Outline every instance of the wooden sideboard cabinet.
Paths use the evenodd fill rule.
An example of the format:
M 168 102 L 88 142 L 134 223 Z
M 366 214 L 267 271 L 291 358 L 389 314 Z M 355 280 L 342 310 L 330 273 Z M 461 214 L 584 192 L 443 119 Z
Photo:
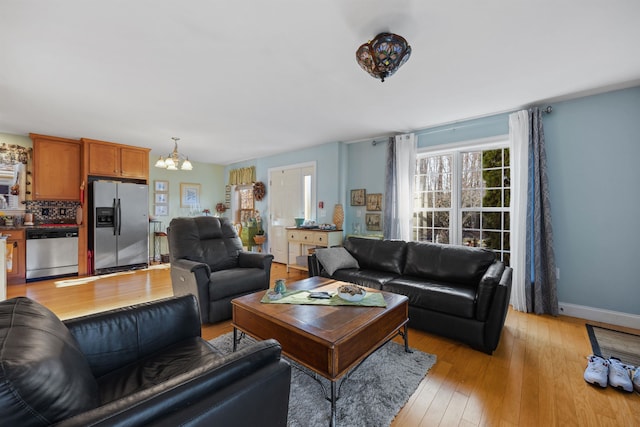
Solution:
M 81 141 L 77 140 L 41 135 L 30 134 L 34 146 L 33 157 L 33 200 L 79 200 L 79 190 L 81 182 Z
M 26 262 L 25 229 L 12 229 L 8 230 L 4 229 L 2 231 L 3 236 L 7 236 L 6 245 L 7 243 L 7 252 L 11 251 L 11 271 L 7 271 L 7 284 L 21 284 L 26 282 Z
M 88 155 L 88 175 L 129 178 L 135 178 L 147 180 L 149 173 L 149 153 L 150 149 L 117 144 L 103 141 L 99 141 L 83 138 Z
M 290 247 L 291 244 L 301 244 L 301 251 L 300 256 L 304 256 L 305 260 L 307 254 L 303 253 L 303 245 L 321 247 L 341 246 L 343 239 L 343 230 L 329 230 L 309 229 L 287 228 L 287 272 L 289 272 L 289 268 L 293 268 L 307 271 L 308 269 L 307 265 L 302 265 L 295 263 L 290 263 L 291 252 Z

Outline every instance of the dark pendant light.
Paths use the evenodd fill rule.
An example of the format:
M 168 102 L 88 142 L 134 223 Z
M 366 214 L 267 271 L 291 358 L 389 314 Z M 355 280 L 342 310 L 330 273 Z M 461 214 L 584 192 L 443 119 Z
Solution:
M 372 40 L 360 46 L 356 53 L 356 59 L 359 65 L 368 73 L 375 78 L 381 79 L 382 83 L 388 77 L 394 74 L 409 58 L 411 54 L 411 48 L 403 37 L 390 33 L 380 33 Z

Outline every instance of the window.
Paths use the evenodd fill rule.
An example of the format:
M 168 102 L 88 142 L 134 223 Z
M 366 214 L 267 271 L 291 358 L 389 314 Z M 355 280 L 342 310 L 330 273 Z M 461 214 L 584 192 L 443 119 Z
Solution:
M 247 223 L 250 219 L 254 217 L 254 201 L 253 186 L 238 186 L 239 207 L 238 214 L 238 222 L 243 223 Z
M 510 252 L 509 241 L 510 219 L 509 214 L 510 184 L 509 150 L 507 142 L 503 143 L 444 151 L 420 153 L 417 157 L 417 165 L 415 178 L 413 234 L 413 240 L 483 247 L 494 249 L 508 266 Z

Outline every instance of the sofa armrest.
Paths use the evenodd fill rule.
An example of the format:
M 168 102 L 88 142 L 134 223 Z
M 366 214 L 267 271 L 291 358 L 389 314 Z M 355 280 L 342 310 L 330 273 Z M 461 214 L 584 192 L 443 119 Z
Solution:
M 319 276 L 321 271 L 322 267 L 315 253 L 308 255 L 308 273 L 309 277 Z
M 238 266 L 241 268 L 260 268 L 264 270 L 270 270 L 272 262 L 274 256 L 271 254 L 267 254 L 254 252 L 240 251 L 238 258 Z
M 512 284 L 512 267 L 505 267 L 499 282 L 495 288 L 494 296 L 487 316 L 484 333 L 485 334 L 484 341 L 486 346 L 485 350 L 489 355 L 497 347 L 506 318 L 510 301 L 510 296 Z
M 192 294 L 197 298 L 200 311 L 201 321 L 208 321 L 209 283 L 209 278 L 211 274 L 210 266 L 205 263 L 182 259 L 174 259 L 171 263 L 171 271 L 170 271 L 174 296 L 179 296 Z
M 288 363 L 280 358 L 281 349 L 276 340 L 266 340 L 230 354 L 189 372 L 177 376 L 173 379 L 109 403 L 58 423 L 57 426 L 134 426 L 187 425 L 191 426 L 208 425 L 240 426 L 253 425 L 286 426 L 290 384 L 291 369 Z
M 495 292 L 495 288 L 499 283 L 505 269 L 504 263 L 497 260 L 491 264 L 481 279 L 478 286 L 476 300 L 476 319 L 482 321 L 486 320 Z
M 194 273 L 202 269 L 204 273 L 210 277 L 211 271 L 210 267 L 206 263 L 184 259 L 178 259 L 171 262 L 171 268 L 174 268 L 182 270 L 186 272 Z
M 199 311 L 196 298 L 192 295 L 175 298 L 169 298 L 112 310 L 68 320 L 63 322 L 76 340 L 89 363 L 93 374 L 97 377 L 155 352 L 163 348 L 188 338 L 199 337 L 201 332 Z

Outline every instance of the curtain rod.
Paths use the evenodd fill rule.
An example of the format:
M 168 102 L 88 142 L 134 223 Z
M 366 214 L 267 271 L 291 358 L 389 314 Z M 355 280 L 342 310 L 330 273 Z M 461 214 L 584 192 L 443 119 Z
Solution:
M 416 135 L 421 135 L 441 132 L 444 131 L 448 131 L 452 129 L 459 129 L 461 128 L 477 126 L 477 123 L 473 123 L 471 124 L 466 124 L 454 126 L 451 127 L 429 132 L 429 129 L 424 130 L 424 132 L 415 132 Z M 553 112 L 553 106 L 549 105 L 545 107 L 540 109 L 543 113 L 550 114 Z M 376 146 L 377 144 L 387 142 L 387 140 L 377 141 L 374 139 L 371 143 L 372 146 Z M 457 123 L 464 123 L 464 121 L 477 120 L 482 119 L 481 117 L 474 119 L 470 119 L 464 120 Z M 485 118 L 488 117 L 496 116 L 504 113 L 498 113 L 491 116 L 485 116 Z

